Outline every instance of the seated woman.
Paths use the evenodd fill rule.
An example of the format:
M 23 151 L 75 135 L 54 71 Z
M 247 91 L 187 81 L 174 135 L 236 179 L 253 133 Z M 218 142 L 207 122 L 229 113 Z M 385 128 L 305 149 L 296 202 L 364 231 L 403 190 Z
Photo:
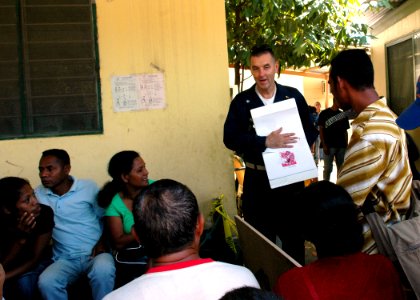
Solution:
M 40 274 L 48 265 L 51 261 L 51 251 L 50 244 L 54 222 L 53 210 L 49 207 L 38 203 L 32 188 L 27 180 L 16 177 L 4 177 L 0 181 L 0 262 L 3 266 L 5 271 L 5 276 L 4 295 L 6 299 L 35 299 L 39 297 L 37 285 L 38 278 Z
M 361 252 L 363 241 L 362 229 L 357 218 L 357 211 L 350 196 L 343 188 L 328 181 L 321 181 L 312 184 L 303 190 L 300 196 L 303 210 L 302 217 L 299 221 L 302 225 L 302 231 L 306 240 L 311 241 L 315 246 L 318 256 L 318 260 L 304 267 L 292 269 L 280 276 L 274 289 L 277 294 L 289 300 L 297 299 L 301 300 L 310 299 L 353 299 L 357 300 L 370 299 L 392 300 L 404 299 L 398 273 L 389 259 L 379 254 L 369 255 Z
M 148 172 L 144 161 L 136 151 L 122 151 L 115 154 L 111 159 L 108 165 L 108 173 L 111 177 L 113 181 L 106 183 L 98 195 L 98 202 L 101 207 L 105 208 L 105 226 L 110 238 L 111 246 L 116 252 L 132 247 L 138 247 L 139 244 L 134 236 L 132 228 L 134 224 L 134 220 L 132 212 L 133 208 L 133 201 L 144 187 L 154 181 L 148 179 Z M 134 266 L 118 264 L 118 260 L 116 266 L 117 267 L 116 288 L 137 277 L 143 273 L 145 270 L 135 264 Z

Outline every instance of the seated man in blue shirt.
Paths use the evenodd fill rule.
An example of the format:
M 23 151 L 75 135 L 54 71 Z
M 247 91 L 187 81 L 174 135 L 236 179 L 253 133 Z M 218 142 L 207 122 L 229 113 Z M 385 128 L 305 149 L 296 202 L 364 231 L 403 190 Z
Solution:
M 43 152 L 39 164 L 39 174 L 42 184 L 35 189 L 36 196 L 40 203 L 50 206 L 54 212 L 55 226 L 52 233 L 53 243 L 53 262 L 41 275 L 38 282 L 39 288 L 44 299 L 67 299 L 67 286 L 75 281 L 81 274 L 86 274 L 90 282 L 93 299 L 97 300 L 101 299 L 113 289 L 115 278 L 115 268 L 113 258 L 111 254 L 104 252 L 104 248 L 101 242 L 103 210 L 98 206 L 96 199 L 98 188 L 94 182 L 89 180 L 79 180 L 69 175 L 71 169 L 69 156 L 66 151 L 59 149 L 51 149 Z

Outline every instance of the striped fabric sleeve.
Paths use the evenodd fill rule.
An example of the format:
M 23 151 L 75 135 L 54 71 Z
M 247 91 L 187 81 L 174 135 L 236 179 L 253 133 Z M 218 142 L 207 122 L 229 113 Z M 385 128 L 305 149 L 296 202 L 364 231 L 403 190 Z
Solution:
M 369 193 L 374 192 L 374 188 L 378 182 L 381 175 L 384 172 L 386 165 L 382 159 L 383 156 L 377 148 L 368 141 L 364 140 L 359 140 L 359 142 L 351 145 L 347 148 L 345 161 L 340 169 L 337 181 L 337 184 L 343 186 L 349 193 L 352 197 L 355 204 L 361 206 L 366 198 L 368 197 Z
M 400 220 L 400 213 L 404 213 L 409 206 L 411 183 L 411 172 L 409 166 L 404 132 L 397 126 L 394 120 L 394 115 L 384 103 L 378 101 L 365 109 L 352 124 L 353 132 L 346 154 L 344 162 L 338 174 L 337 184 L 343 186 L 351 195 L 356 205 L 362 205 L 366 199 L 378 200 L 377 212 L 383 216 L 385 222 L 392 220 Z

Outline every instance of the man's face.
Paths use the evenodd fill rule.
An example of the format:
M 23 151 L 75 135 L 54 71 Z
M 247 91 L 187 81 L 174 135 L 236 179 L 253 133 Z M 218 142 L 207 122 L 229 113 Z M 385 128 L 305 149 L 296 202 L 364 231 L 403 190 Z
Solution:
M 334 100 L 340 109 L 346 110 L 351 109 L 351 105 L 347 96 L 345 92 L 341 89 L 339 84 L 338 82 L 339 79 L 337 77 L 335 82 L 330 74 L 328 82 L 330 86 L 330 90 L 334 97 Z
M 251 72 L 256 82 L 257 87 L 260 92 L 272 92 L 274 88 L 275 84 L 275 75 L 278 71 L 278 64 L 270 53 L 265 53 L 258 56 L 251 56 L 250 62 Z
M 17 211 L 19 217 L 23 215 L 26 211 L 29 214 L 33 214 L 35 218 L 36 217 L 40 214 L 40 210 L 41 210 L 40 206 L 34 194 L 33 190 L 29 184 L 25 184 L 20 190 L 20 195 L 19 199 L 16 203 L 16 207 Z
M 70 170 L 70 166 L 68 165 L 63 166 L 61 161 L 54 156 L 47 156 L 41 158 L 39 164 L 39 176 L 44 187 L 49 188 L 53 190 L 64 182 L 68 178 Z

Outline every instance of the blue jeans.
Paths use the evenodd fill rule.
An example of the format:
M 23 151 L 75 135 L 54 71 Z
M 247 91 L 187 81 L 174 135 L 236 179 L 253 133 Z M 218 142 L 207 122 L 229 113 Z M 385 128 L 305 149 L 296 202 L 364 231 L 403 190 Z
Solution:
M 43 272 L 39 278 L 38 285 L 43 299 L 59 300 L 63 299 L 67 300 L 67 286 L 73 283 L 82 274 L 86 274 L 89 280 L 94 300 L 99 300 L 112 291 L 114 287 L 115 277 L 115 269 L 114 260 L 111 254 L 107 253 L 102 253 L 92 258 L 91 255 L 73 259 L 59 259 L 52 264 Z
M 50 260 L 43 260 L 35 267 L 30 271 L 21 275 L 18 277 L 7 280 L 4 287 L 4 291 L 5 299 L 24 299 L 28 300 L 35 299 L 40 299 L 40 297 L 37 284 L 39 276 L 52 261 Z
M 323 179 L 329 181 L 330 179 L 330 174 L 332 173 L 334 157 L 336 162 L 337 167 L 337 171 L 339 170 L 344 161 L 344 157 L 346 149 L 347 148 L 329 148 L 329 152 L 328 156 L 324 151 L 324 162 Z
M 314 159 L 317 166 L 318 166 L 319 160 L 322 159 L 320 155 L 320 137 L 318 136 L 314 143 Z

